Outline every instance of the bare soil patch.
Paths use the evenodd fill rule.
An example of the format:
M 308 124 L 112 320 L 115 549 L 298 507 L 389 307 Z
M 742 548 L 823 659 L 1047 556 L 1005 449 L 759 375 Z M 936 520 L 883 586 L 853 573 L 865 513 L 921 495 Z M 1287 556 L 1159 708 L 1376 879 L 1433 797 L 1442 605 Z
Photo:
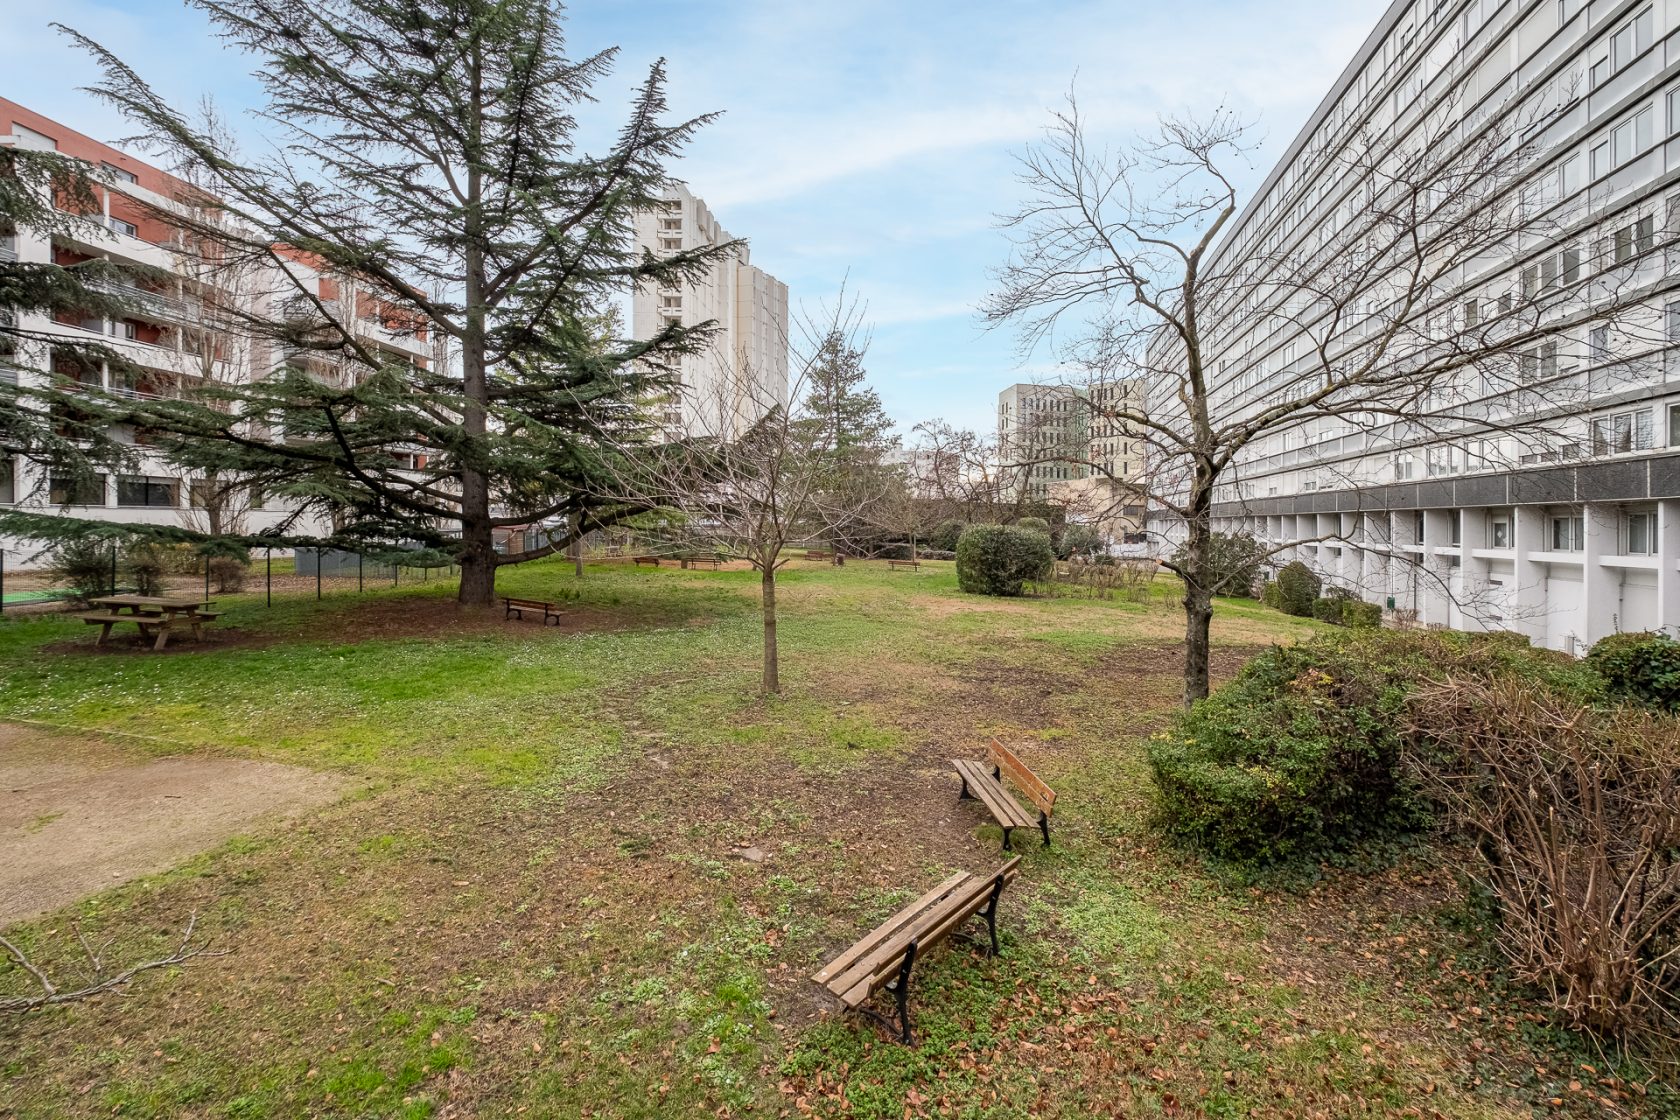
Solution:
M 341 778 L 282 764 L 213 757 L 146 759 L 96 739 L 68 737 L 16 725 L 0 724 L 0 925 L 42 914 L 124 882 L 165 869 L 238 833 L 275 826 L 339 797 L 346 783 Z

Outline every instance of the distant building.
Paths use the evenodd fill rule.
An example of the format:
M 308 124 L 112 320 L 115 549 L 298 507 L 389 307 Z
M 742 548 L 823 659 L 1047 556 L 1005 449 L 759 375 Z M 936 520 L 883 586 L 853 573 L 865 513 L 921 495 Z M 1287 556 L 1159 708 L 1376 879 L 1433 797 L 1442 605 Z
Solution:
M 1016 495 L 1032 503 L 1048 500 L 1053 483 L 1084 479 L 1089 476 L 1090 426 L 1091 416 L 1087 401 L 1080 392 L 1068 386 L 1018 383 L 998 393 L 998 453 L 1001 476 Z
M 677 285 L 647 285 L 633 294 L 631 333 L 636 339 L 651 339 L 668 321 L 692 326 L 711 321 L 720 329 L 708 351 L 682 358 L 681 389 L 664 402 L 663 425 L 672 435 L 732 435 L 751 425 L 766 409 L 766 401 L 788 402 L 788 292 L 785 284 L 750 263 L 745 245 L 734 258 L 718 261 L 701 280 Z M 672 189 L 658 207 L 638 215 L 635 228 L 638 248 L 660 255 L 724 244 L 732 240 L 702 200 L 680 185 Z

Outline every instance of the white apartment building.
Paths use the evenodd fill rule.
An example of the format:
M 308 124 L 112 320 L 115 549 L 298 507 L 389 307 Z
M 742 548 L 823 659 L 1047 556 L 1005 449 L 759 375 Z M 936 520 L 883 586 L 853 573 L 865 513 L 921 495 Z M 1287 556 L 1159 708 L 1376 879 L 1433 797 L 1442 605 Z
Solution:
M 707 351 L 682 358 L 681 388 L 663 403 L 663 425 L 670 434 L 731 436 L 745 429 L 767 410 L 770 402 L 787 404 L 789 327 L 787 286 L 751 263 L 744 244 L 734 257 L 719 260 L 698 281 L 672 286 L 646 286 L 636 289 L 632 301 L 631 337 L 648 340 L 670 322 L 692 327 L 710 321 L 719 328 Z M 679 184 L 653 209 L 638 215 L 635 228 L 637 247 L 659 255 L 725 244 L 733 240 L 701 199 Z
M 1015 494 L 1033 502 L 1046 502 L 1056 484 L 1087 479 L 1090 473 L 1087 463 L 1091 450 L 1091 412 L 1086 398 L 1073 387 L 1051 384 L 1016 383 L 998 393 L 998 450 L 1000 477 L 1013 480 Z
M 1452 421 L 1388 430 L 1325 419 L 1258 441 L 1239 459 L 1215 500 L 1216 529 L 1251 532 L 1339 585 L 1422 625 L 1517 631 L 1549 647 L 1575 651 L 1616 630 L 1680 629 L 1680 254 L 1669 243 L 1680 231 L 1680 0 L 1396 0 L 1222 242 L 1213 267 L 1271 259 L 1293 245 L 1334 234 L 1335 207 L 1369 184 L 1335 179 L 1333 155 L 1357 129 L 1403 135 L 1421 105 L 1453 93 L 1472 120 L 1530 102 L 1553 114 L 1529 183 L 1547 206 L 1545 226 L 1522 230 L 1511 254 L 1468 265 L 1448 301 L 1455 330 L 1472 328 L 1500 310 L 1501 293 L 1582 281 L 1577 305 L 1553 309 L 1556 338 L 1519 359 L 1534 416 L 1483 410 L 1478 439 L 1454 439 Z M 1305 337 L 1263 305 L 1247 316 L 1272 325 L 1227 341 L 1215 356 L 1228 381 L 1250 402 L 1265 399 L 1269 376 L 1289 370 Z M 1543 417 L 1552 435 L 1538 442 L 1497 434 Z M 1591 293 L 1613 289 L 1623 309 L 1613 327 Z M 1491 396 L 1461 408 L 1506 408 Z
M 170 276 L 166 284 L 118 291 L 133 303 L 128 318 L 115 320 L 23 314 L 18 325 L 35 335 L 85 341 L 95 337 L 125 356 L 131 368 L 78 368 L 47 344 L 27 344 L 14 353 L 0 355 L 0 378 L 15 384 L 44 384 L 52 372 L 135 399 L 155 399 L 188 393 L 209 383 L 237 384 L 291 364 L 329 384 L 342 385 L 355 374 L 338 357 L 305 350 L 279 352 L 268 342 L 237 331 L 228 315 L 210 309 L 237 306 L 266 317 L 295 304 L 299 316 L 319 313 L 300 304 L 300 285 L 319 298 L 328 313 L 389 360 L 424 366 L 443 357 L 425 326 L 392 318 L 388 306 L 353 281 L 327 274 L 302 253 L 286 254 L 289 277 L 271 265 L 209 271 L 184 250 L 181 232 L 157 216 L 178 207 L 187 185 L 163 171 L 4 99 L 0 99 L 0 145 L 59 152 L 104 168 L 115 182 L 97 190 L 101 211 L 83 226 L 50 235 L 33 231 L 0 230 L 0 254 L 12 260 L 73 264 L 96 257 L 161 269 Z M 147 432 L 119 427 L 114 437 L 135 447 L 138 465 L 131 472 L 85 480 L 45 477 L 41 467 L 0 447 L 0 507 L 36 510 L 90 520 L 209 528 L 203 517 L 209 487 L 148 451 Z M 234 503 L 248 533 L 279 525 L 293 510 L 254 490 L 246 501 Z M 0 537 L 9 567 L 27 566 L 40 556 L 40 545 Z M 305 534 L 323 529 L 303 523 L 294 527 Z

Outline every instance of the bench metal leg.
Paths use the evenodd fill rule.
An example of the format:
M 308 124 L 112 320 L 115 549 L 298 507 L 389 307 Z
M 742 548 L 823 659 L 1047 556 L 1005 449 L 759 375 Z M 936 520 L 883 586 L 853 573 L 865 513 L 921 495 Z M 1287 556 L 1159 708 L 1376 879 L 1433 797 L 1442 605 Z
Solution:
M 909 944 L 897 978 L 893 985 L 902 1043 L 906 1045 L 913 1045 L 911 1022 L 908 1011 L 908 1003 L 910 978 L 918 947 L 917 940 L 913 939 Z
M 996 919 L 997 906 L 1005 883 L 1002 875 L 997 875 L 994 880 L 992 891 L 984 914 L 988 927 L 991 945 L 991 954 L 996 957 L 1000 952 L 997 934 Z
M 1049 820 L 1046 814 L 1041 810 L 1040 814 L 1039 825 L 1041 831 L 1043 835 L 1043 842 L 1046 847 L 1050 846 Z
M 965 776 L 962 779 L 962 788 L 959 796 L 959 800 L 965 800 L 974 799 L 974 795 L 970 792 Z
M 1004 826 L 1002 832 L 1002 850 L 1006 852 L 1011 851 L 1011 838 L 1014 826 Z

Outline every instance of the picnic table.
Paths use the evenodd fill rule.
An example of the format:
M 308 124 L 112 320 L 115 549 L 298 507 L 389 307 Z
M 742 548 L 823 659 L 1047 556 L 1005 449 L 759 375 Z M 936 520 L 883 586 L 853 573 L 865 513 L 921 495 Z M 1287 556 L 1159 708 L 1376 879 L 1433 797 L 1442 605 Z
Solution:
M 160 651 L 165 648 L 171 630 L 180 625 L 188 626 L 196 639 L 201 638 L 203 624 L 219 618 L 219 612 L 210 611 L 211 602 L 202 598 L 187 599 L 137 595 L 113 595 L 90 600 L 90 606 L 106 609 L 80 614 L 84 622 L 102 626 L 95 645 L 102 644 L 117 623 L 134 623 L 144 637 L 155 637 L 153 651 Z

